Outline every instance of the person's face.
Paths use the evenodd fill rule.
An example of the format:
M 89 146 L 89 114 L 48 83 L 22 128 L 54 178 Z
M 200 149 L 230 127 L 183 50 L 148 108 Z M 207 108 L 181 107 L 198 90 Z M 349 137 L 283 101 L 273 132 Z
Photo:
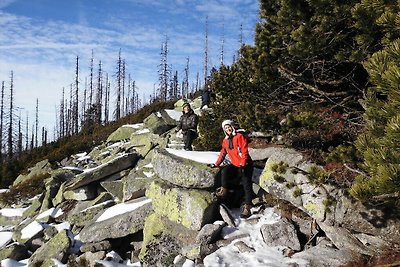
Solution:
M 185 106 L 183 109 L 184 113 L 188 113 L 190 110 L 189 106 Z
M 231 125 L 226 125 L 224 126 L 224 130 L 229 136 L 233 131 L 233 129 Z

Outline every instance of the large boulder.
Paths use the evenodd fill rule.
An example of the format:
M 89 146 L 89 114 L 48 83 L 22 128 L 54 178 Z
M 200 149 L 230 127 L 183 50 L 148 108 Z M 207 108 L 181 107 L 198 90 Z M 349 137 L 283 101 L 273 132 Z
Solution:
M 195 243 L 198 232 L 187 228 L 180 224 L 171 221 L 167 218 L 155 213 L 149 215 L 145 223 L 143 233 L 144 236 L 142 246 L 139 257 L 144 267 L 157 266 L 173 266 L 173 261 L 176 256 L 181 255 L 184 248 L 191 246 Z
M 140 156 L 135 153 L 128 153 L 120 156 L 110 161 L 95 168 L 77 175 L 76 175 L 74 179 L 70 181 L 66 184 L 66 190 L 72 190 L 96 181 L 99 181 L 104 179 L 111 175 L 112 175 L 126 169 L 131 168 L 135 165 L 138 160 Z
M 174 222 L 181 224 L 189 229 L 200 230 L 203 225 L 212 221 L 216 211 L 217 206 L 210 192 L 202 190 L 193 189 L 189 190 L 184 188 L 174 187 L 162 181 L 154 181 L 150 186 L 146 193 L 146 196 L 152 199 L 153 205 L 153 209 L 155 213 L 165 217 Z
M 21 174 L 14 180 L 13 185 L 14 186 L 15 186 L 28 180 L 38 176 L 43 176 L 47 175 L 52 172 L 53 168 L 52 164 L 50 163 L 48 159 L 46 159 L 36 163 L 34 167 L 29 168 L 27 174 Z
M 160 135 L 175 127 L 177 124 L 177 122 L 169 116 L 165 110 L 160 110 L 159 112 L 153 113 L 146 118 L 143 122 L 144 124 L 144 128 L 149 129 L 151 133 L 157 134 Z
M 151 210 L 151 201 L 144 197 L 125 203 L 119 204 L 108 209 L 96 216 L 91 223 L 84 227 L 80 233 L 80 238 L 83 243 L 98 242 L 110 238 L 120 238 L 137 232 L 143 229 L 145 219 Z M 120 210 L 124 213 L 114 214 Z
M 120 127 L 110 135 L 107 139 L 107 143 L 112 142 L 116 142 L 130 140 L 130 136 L 142 126 L 141 124 L 137 124 L 133 125 L 124 125 Z
M 58 260 L 62 262 L 66 262 L 67 254 L 67 250 L 71 247 L 72 243 L 71 239 L 69 238 L 67 230 L 62 230 L 56 235 L 41 247 L 35 251 L 29 259 L 29 266 L 40 266 L 46 259 L 53 258 Z
M 218 170 L 209 168 L 204 164 L 200 163 L 174 155 L 169 153 L 164 149 L 156 149 L 152 162 L 155 172 L 158 176 L 160 178 L 173 184 L 181 187 L 190 188 L 194 188 L 203 189 L 210 188 L 214 187 L 215 183 L 215 177 Z

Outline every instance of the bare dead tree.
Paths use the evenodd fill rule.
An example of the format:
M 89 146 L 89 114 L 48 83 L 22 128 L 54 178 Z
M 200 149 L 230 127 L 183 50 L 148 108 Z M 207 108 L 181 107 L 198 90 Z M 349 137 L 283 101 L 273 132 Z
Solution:
M 0 162 L 4 161 L 3 160 L 3 140 L 4 114 L 4 108 L 5 110 L 4 101 L 5 83 L 6 82 L 2 81 L 1 91 L 0 108 Z
M 182 97 L 184 98 L 188 98 L 189 88 L 189 57 L 187 57 L 186 64 L 184 71 L 184 76 L 182 88 Z
M 126 99 L 125 98 L 125 88 L 126 72 L 126 64 L 124 59 L 122 62 L 122 91 L 121 89 L 122 93 L 122 97 L 121 95 L 122 100 Z M 124 102 L 123 100 L 121 103 L 122 106 L 121 107 L 122 114 L 123 112 L 122 116 L 124 116 L 127 114 L 124 114 L 125 108 Z
M 117 81 L 117 97 L 116 101 L 115 118 L 116 120 L 120 119 L 121 115 L 121 104 L 122 86 L 122 65 L 121 50 L 120 48 L 117 64 L 117 71 L 116 75 Z
M 104 122 L 107 123 L 108 123 L 109 117 L 109 107 L 110 89 L 110 84 L 108 80 L 108 75 L 106 72 L 105 83 L 105 92 L 104 111 Z
M 168 92 L 168 83 L 170 75 L 170 72 L 168 64 L 168 51 L 169 53 L 168 46 L 168 36 L 165 36 L 165 41 L 161 46 L 161 54 L 160 52 L 161 57 L 161 61 L 159 67 L 159 81 L 158 96 L 161 100 L 165 101 L 167 100 Z
M 14 80 L 13 82 L 14 76 L 13 71 L 11 71 L 10 76 L 10 93 L 9 112 L 8 131 L 8 137 L 7 144 L 8 154 L 8 158 L 11 159 L 14 155 L 14 147 L 13 128 L 14 106 Z
M 79 58 L 77 55 L 76 60 L 75 80 L 75 89 L 73 107 L 73 119 L 73 134 L 78 134 L 79 128 Z
M 102 120 L 102 102 L 103 94 L 102 75 L 102 65 L 101 61 L 99 61 L 98 74 L 97 88 L 96 103 L 96 122 L 99 124 L 101 124 Z
M 25 149 L 26 151 L 29 150 L 29 128 L 28 123 L 29 125 L 29 117 L 27 112 L 26 118 L 26 122 L 25 137 L 25 141 L 26 141 L 25 145 Z
M 222 26 L 221 46 L 220 57 L 220 65 L 224 65 L 224 46 L 225 42 L 224 29 L 224 23 Z
M 36 101 L 35 118 L 35 147 L 38 147 L 38 133 L 39 117 L 38 113 L 39 109 L 39 101 L 37 97 Z
M 89 90 L 89 94 L 88 109 L 92 107 L 93 101 L 93 84 L 94 72 L 93 74 L 94 68 L 94 62 L 93 49 L 92 51 L 92 55 L 90 63 L 90 73 Z
M 21 121 L 20 116 L 18 122 L 18 136 L 17 147 L 17 151 L 18 155 L 21 155 L 23 150 L 23 137 L 21 125 Z
M 206 16 L 205 27 L 205 40 L 204 57 L 204 84 L 206 84 L 208 75 L 208 67 L 209 61 L 208 63 L 209 58 L 208 57 L 208 16 Z M 197 87 L 196 90 L 198 89 Z

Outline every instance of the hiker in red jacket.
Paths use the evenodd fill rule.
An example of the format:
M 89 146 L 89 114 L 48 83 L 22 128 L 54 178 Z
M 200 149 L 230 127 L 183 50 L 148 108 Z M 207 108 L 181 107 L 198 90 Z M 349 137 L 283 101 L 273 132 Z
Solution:
M 225 134 L 225 137 L 222 142 L 222 148 L 215 164 L 208 165 L 211 167 L 219 167 L 227 155 L 229 156 L 230 164 L 222 167 L 221 172 L 221 187 L 217 189 L 216 196 L 222 198 L 227 196 L 231 182 L 239 182 L 234 179 L 240 179 L 244 190 L 244 203 L 241 208 L 241 218 L 248 218 L 251 214 L 252 199 L 253 195 L 252 186 L 253 163 L 248 151 L 248 139 L 241 133 L 236 131 L 231 120 L 226 120 L 222 122 L 222 128 Z

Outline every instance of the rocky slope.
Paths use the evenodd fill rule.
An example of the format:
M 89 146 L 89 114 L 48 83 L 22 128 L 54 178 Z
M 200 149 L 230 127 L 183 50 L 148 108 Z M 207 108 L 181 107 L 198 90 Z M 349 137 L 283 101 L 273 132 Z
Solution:
M 290 149 L 275 147 L 249 150 L 253 159 L 265 163 L 265 168 L 255 171 L 253 179 L 255 196 L 252 216 L 246 220 L 239 219 L 236 207 L 215 198 L 213 192 L 218 182 L 218 170 L 208 168 L 205 163 L 215 161 L 216 153 L 203 154 L 199 152 L 179 153 L 180 143 L 173 133 L 180 114 L 178 101 L 176 110 L 162 110 L 151 115 L 141 124 L 123 126 L 108 137 L 104 144 L 86 153 L 70 156 L 56 166 L 46 161 L 40 162 L 27 173 L 19 176 L 13 185 L 23 183 L 37 175 L 47 174 L 45 191 L 34 198 L 0 210 L 0 258 L 3 266 L 20 261 L 18 266 L 221 266 L 229 265 L 240 266 L 339 266 L 366 255 L 376 255 L 382 248 L 395 246 L 400 239 L 400 225 L 398 220 L 377 209 L 367 208 L 348 196 L 343 190 L 325 184 L 317 185 L 308 179 L 309 168 L 319 167 L 305 160 L 301 153 Z M 281 200 L 278 206 L 272 207 L 267 200 L 271 196 Z M 199 104 L 197 100 L 192 104 L 196 108 Z

